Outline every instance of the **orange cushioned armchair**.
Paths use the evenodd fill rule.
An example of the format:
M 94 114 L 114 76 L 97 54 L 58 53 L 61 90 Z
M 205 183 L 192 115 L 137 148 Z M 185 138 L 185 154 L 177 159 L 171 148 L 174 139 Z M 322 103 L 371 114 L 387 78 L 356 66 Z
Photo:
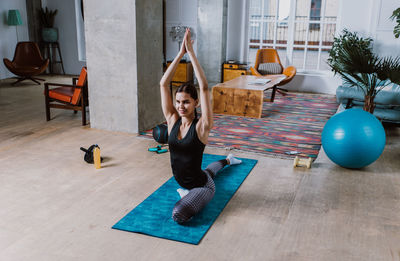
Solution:
M 29 79 L 40 85 L 40 83 L 38 80 L 44 81 L 44 79 L 33 77 L 44 72 L 49 64 L 49 59 L 43 59 L 38 46 L 35 42 L 19 42 L 16 47 L 13 60 L 11 61 L 4 57 L 3 61 L 8 70 L 14 74 L 21 77 L 17 81 L 12 84 L 15 84 L 24 80 Z
M 286 78 L 277 85 L 279 86 L 285 85 L 290 82 L 296 74 L 297 70 L 294 66 L 289 66 L 285 68 L 282 65 L 278 54 L 276 50 L 271 48 L 261 49 L 257 50 L 255 65 L 250 68 L 252 75 L 260 76 L 270 74 L 285 74 Z M 278 88 L 277 89 L 278 92 L 284 95 L 283 91 L 287 91 L 286 89 Z
M 74 112 L 81 111 L 82 113 L 82 125 L 86 125 L 86 106 L 88 105 L 87 86 L 87 70 L 84 66 L 81 71 L 80 75 L 78 79 L 74 78 L 72 85 L 55 83 L 45 83 L 45 89 L 44 93 L 45 97 L 46 113 L 46 118 L 48 122 L 50 119 L 50 108 L 66 109 L 70 110 L 74 110 Z M 54 86 L 57 88 L 48 88 Z

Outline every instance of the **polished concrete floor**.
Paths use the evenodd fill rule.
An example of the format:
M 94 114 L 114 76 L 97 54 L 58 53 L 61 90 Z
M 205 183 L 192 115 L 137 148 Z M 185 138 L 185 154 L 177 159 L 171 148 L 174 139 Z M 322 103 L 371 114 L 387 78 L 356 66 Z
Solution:
M 155 145 L 154 141 L 139 138 L 134 134 L 104 131 L 81 126 L 81 115 L 61 110 L 52 110 L 52 121 L 46 122 L 44 107 L 43 86 L 22 83 L 16 86 L 9 86 L 10 80 L 2 80 L 0 84 L 0 260 L 58 260 L 186 260 L 335 260 L 400 260 L 400 128 L 392 127 L 387 129 L 388 139 L 384 153 L 376 162 L 362 170 L 347 170 L 333 164 L 322 151 L 310 170 L 292 167 L 292 161 L 265 157 L 256 154 L 236 152 L 238 156 L 259 159 L 258 163 L 198 246 L 111 229 L 115 223 L 171 177 L 168 154 L 155 154 L 147 152 L 147 148 Z M 97 170 L 83 161 L 83 153 L 78 149 L 95 143 L 99 144 L 105 161 L 102 169 Z M 206 152 L 217 154 L 229 154 L 225 149 L 206 148 Z M 47 77 L 49 81 L 68 82 L 65 77 Z

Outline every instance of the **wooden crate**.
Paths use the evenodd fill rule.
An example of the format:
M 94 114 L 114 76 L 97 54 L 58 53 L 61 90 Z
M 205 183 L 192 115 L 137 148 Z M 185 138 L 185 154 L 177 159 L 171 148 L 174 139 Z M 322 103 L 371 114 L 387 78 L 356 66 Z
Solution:
M 222 68 L 222 76 L 221 78 L 222 82 L 225 82 L 236 78 L 242 75 L 247 75 L 247 73 L 246 64 L 234 63 L 223 63 Z
M 223 78 L 223 82 L 225 82 L 236 78 L 242 75 L 246 75 L 247 73 L 247 71 L 242 69 L 224 69 Z
M 173 83 L 178 83 L 193 82 L 193 68 L 191 62 L 183 62 L 179 63 L 176 71 L 174 76 L 172 80 Z M 167 69 L 171 63 L 172 62 L 167 62 Z

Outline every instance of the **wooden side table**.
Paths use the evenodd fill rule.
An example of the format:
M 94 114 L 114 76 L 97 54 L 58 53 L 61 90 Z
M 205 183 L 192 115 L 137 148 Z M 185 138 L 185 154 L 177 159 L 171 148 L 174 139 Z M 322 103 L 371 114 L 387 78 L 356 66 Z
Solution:
M 247 64 L 225 62 L 225 63 L 222 64 L 222 68 L 221 72 L 222 72 L 221 78 L 222 82 L 225 82 L 236 78 L 242 75 L 247 75 Z
M 258 76 L 243 75 L 227 82 L 218 84 L 212 88 L 213 106 L 213 112 L 217 114 L 224 114 L 238 116 L 261 118 L 262 112 L 262 106 L 264 101 L 268 101 L 273 102 L 276 90 L 276 86 L 287 77 L 281 73 L 277 75 L 271 75 L 258 77 Z M 264 91 L 272 88 L 271 99 L 264 99 Z M 260 85 L 254 83 L 258 80 L 268 80 L 268 82 Z

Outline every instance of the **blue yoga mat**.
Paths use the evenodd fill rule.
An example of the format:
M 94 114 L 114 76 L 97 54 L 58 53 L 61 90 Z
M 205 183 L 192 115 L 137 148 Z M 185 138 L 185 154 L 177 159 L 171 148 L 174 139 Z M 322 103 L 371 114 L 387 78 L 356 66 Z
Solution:
M 229 166 L 220 171 L 215 178 L 216 192 L 214 197 L 205 208 L 188 222 L 181 226 L 172 220 L 171 214 L 175 204 L 180 198 L 176 190 L 180 187 L 172 176 L 171 178 L 111 228 L 132 232 L 141 233 L 157 237 L 193 244 L 198 244 L 234 194 L 251 171 L 257 162 L 257 160 L 241 158 L 242 164 Z M 204 154 L 202 165 L 203 170 L 212 162 L 226 158 L 226 156 Z

